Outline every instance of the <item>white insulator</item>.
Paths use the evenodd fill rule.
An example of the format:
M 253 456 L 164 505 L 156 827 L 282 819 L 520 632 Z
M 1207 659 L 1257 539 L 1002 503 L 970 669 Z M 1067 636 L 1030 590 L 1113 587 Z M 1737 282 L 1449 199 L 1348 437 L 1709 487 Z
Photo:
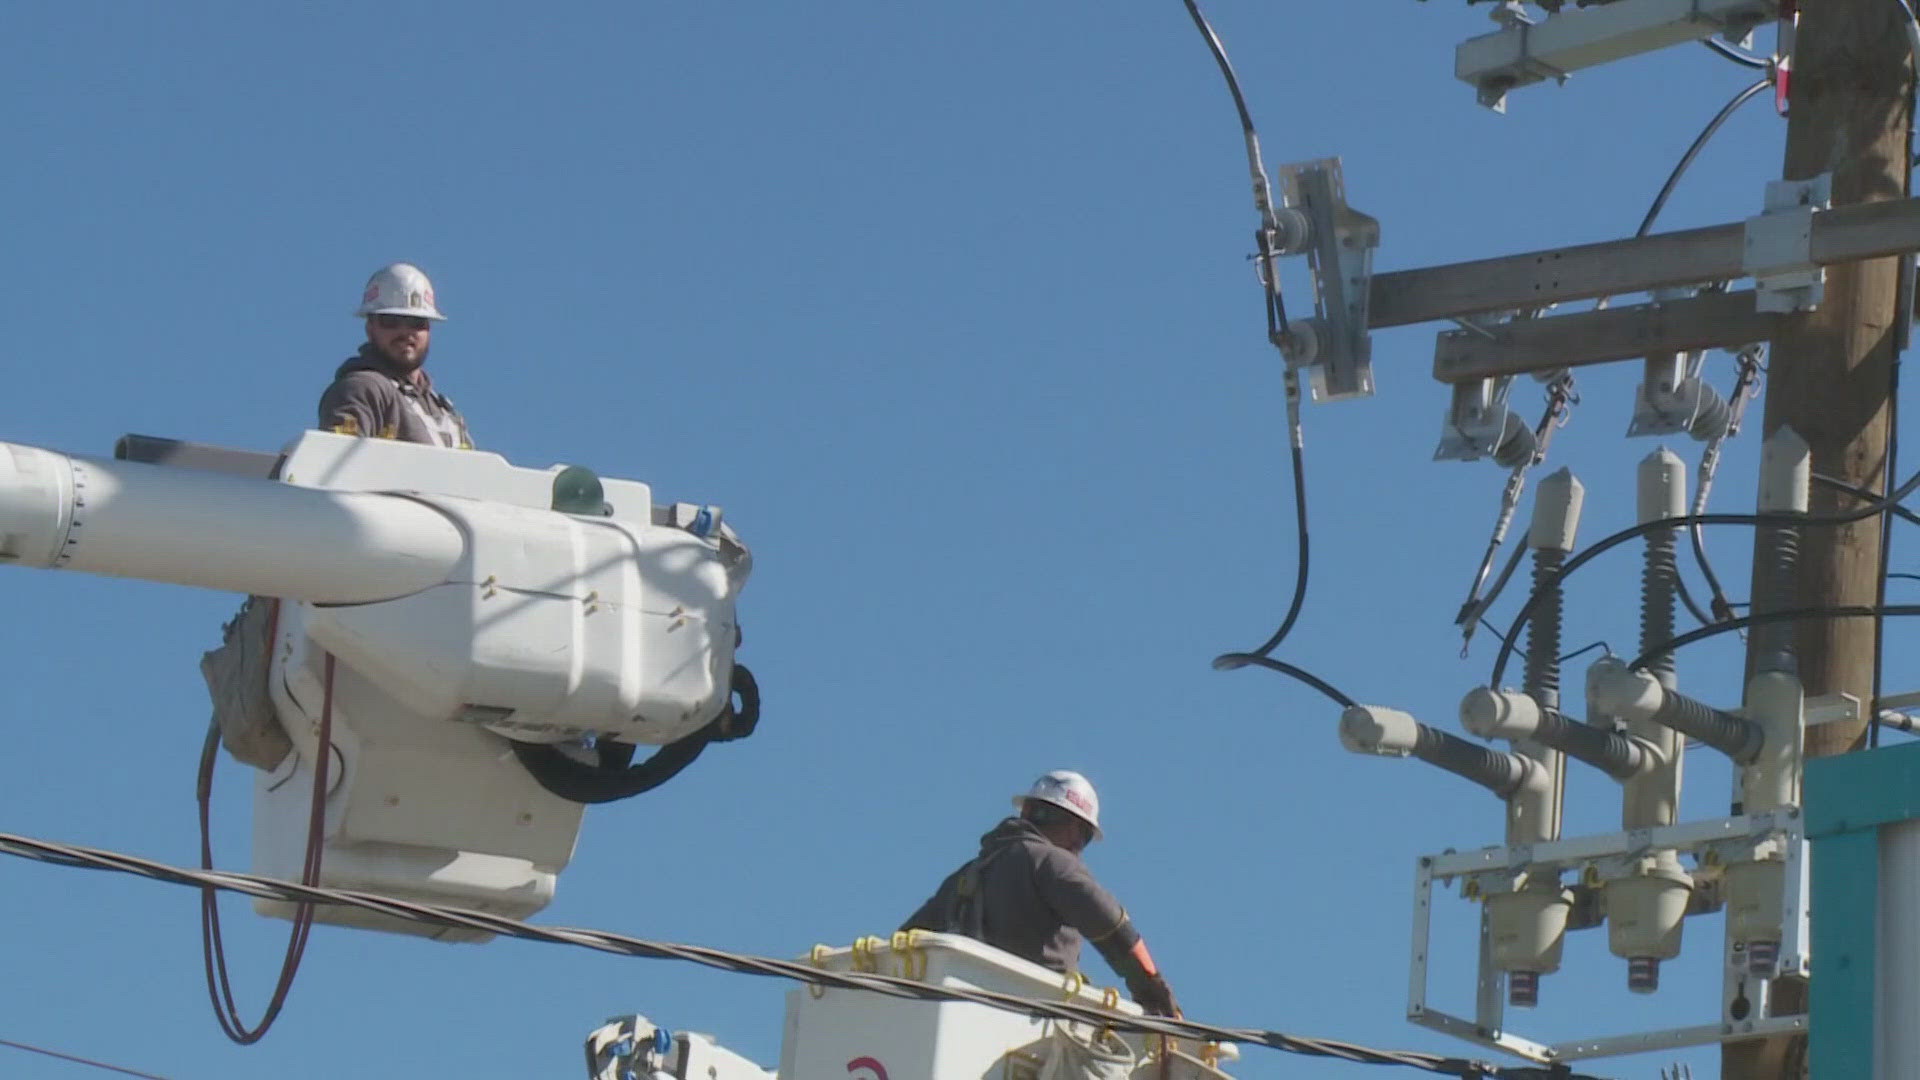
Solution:
M 1584 500 L 1584 487 L 1568 468 L 1562 467 L 1540 482 L 1537 490 L 1528 541 L 1529 548 L 1556 550 L 1566 552 L 1573 550 L 1578 523 Z
M 1492 453 L 1495 463 L 1504 468 L 1517 468 L 1530 462 L 1538 447 L 1538 439 L 1531 427 L 1515 413 L 1508 411 L 1505 417 L 1504 430 Z
M 1683 516 L 1686 512 L 1686 465 L 1678 455 L 1663 446 L 1648 454 L 1638 466 L 1637 483 L 1638 522 L 1643 524 L 1659 519 Z
M 1762 447 L 1760 488 L 1757 505 L 1760 512 L 1808 512 L 1811 477 L 1811 454 L 1807 443 L 1790 427 L 1783 425 L 1765 440 Z
M 1530 695 L 1508 691 L 1497 691 L 1487 687 L 1475 687 L 1463 697 L 1459 709 L 1462 725 L 1471 733 L 1483 739 L 1523 740 L 1533 738 L 1539 729 L 1541 713 L 1538 705 Z
M 1343 747 L 1355 753 L 1397 757 L 1409 756 L 1417 745 L 1421 725 L 1408 713 L 1382 707 L 1355 705 L 1344 710 L 1340 717 L 1339 734 Z
M 1308 366 L 1318 362 L 1321 357 L 1323 344 L 1328 332 L 1323 320 L 1317 317 L 1290 319 L 1282 348 L 1288 363 L 1297 366 Z
M 1312 240 L 1310 217 L 1302 210 L 1292 207 L 1281 207 L 1274 212 L 1274 240 L 1275 254 L 1283 256 L 1297 255 L 1306 251 Z
M 1626 663 L 1614 657 L 1603 657 L 1590 667 L 1589 688 L 1592 701 L 1605 714 L 1629 720 L 1650 720 L 1665 701 L 1665 690 L 1652 675 L 1629 668 Z
M 1741 771 L 1742 804 L 1746 813 L 1756 813 L 1799 805 L 1804 729 L 1804 696 L 1801 682 L 1792 672 L 1780 670 L 1758 671 L 1747 683 L 1744 701 L 1746 718 L 1760 727 L 1764 734 L 1760 750 L 1751 765 Z

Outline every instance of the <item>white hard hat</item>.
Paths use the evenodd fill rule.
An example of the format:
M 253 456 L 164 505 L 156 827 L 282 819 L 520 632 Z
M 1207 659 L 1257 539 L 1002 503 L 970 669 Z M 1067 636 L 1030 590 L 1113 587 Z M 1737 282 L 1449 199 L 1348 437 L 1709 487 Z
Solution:
M 437 320 L 445 318 L 437 308 L 432 283 L 420 269 L 408 263 L 398 262 L 384 267 L 373 274 L 367 282 L 359 308 L 354 312 L 357 317 L 385 314 L 402 315 Z
M 1068 770 L 1054 770 L 1038 778 L 1027 793 L 1013 797 L 1014 808 L 1023 810 L 1028 799 L 1051 804 L 1077 816 L 1092 826 L 1095 840 L 1103 837 L 1099 822 L 1099 798 L 1093 786 L 1082 774 Z

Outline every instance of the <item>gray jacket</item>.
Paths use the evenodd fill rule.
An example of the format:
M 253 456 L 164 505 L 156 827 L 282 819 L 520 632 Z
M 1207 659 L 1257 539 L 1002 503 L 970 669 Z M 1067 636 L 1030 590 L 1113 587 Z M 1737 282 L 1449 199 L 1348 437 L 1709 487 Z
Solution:
M 357 355 L 343 362 L 319 404 L 319 428 L 326 431 L 466 449 L 474 448 L 464 420 L 447 397 L 435 391 L 422 371 L 417 382 L 394 368 L 369 345 L 363 345 Z
M 1117 900 L 1097 883 L 1079 856 L 1049 841 L 1033 823 L 1010 816 L 981 838 L 980 855 L 948 876 L 933 895 L 901 927 L 967 934 L 1015 955 L 1057 971 L 1077 970 L 1083 935 L 1120 972 L 1124 959 L 1140 936 Z

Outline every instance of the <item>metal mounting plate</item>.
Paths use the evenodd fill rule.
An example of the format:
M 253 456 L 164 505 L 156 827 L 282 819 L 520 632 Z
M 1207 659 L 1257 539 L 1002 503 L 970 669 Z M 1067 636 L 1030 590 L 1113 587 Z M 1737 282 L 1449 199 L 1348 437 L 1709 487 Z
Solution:
M 1742 269 L 1757 282 L 1756 309 L 1763 312 L 1794 312 L 1815 309 L 1823 298 L 1825 271 L 1813 258 L 1812 241 L 1814 218 L 1831 204 L 1831 174 L 1824 174 L 1805 181 L 1773 181 L 1767 184 L 1764 213 L 1745 222 Z
M 1312 395 L 1317 402 L 1365 396 L 1374 393 L 1368 313 L 1372 295 L 1372 253 L 1379 243 L 1378 220 L 1348 207 L 1340 159 L 1328 158 L 1281 166 L 1278 170 L 1285 206 L 1303 211 L 1310 222 L 1307 253 L 1315 287 L 1315 310 L 1326 331 L 1319 336 L 1317 355 L 1310 361 Z

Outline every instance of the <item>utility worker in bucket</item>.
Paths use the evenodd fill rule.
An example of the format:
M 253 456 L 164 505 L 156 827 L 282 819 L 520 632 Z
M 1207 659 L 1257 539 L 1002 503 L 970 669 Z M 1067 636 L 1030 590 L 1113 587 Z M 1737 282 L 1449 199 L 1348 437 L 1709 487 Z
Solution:
M 366 342 L 340 366 L 319 404 L 319 429 L 343 434 L 384 438 L 445 447 L 472 449 L 466 423 L 448 399 L 436 391 L 424 368 L 429 351 L 432 322 L 445 320 L 436 305 L 432 283 L 422 271 L 409 263 L 393 263 L 375 272 L 366 284 L 356 316 L 365 318 Z
M 1150 1014 L 1180 1016 L 1173 994 L 1123 907 L 1095 880 L 1079 855 L 1089 842 L 1100 837 L 1098 795 L 1080 773 L 1058 769 L 1039 778 L 1026 794 L 1012 799 L 1019 815 L 1006 818 L 981 838 L 979 855 L 947 877 L 933 895 L 900 928 L 962 934 L 1056 971 L 1076 971 L 1083 937 L 1125 981 L 1132 998 Z

